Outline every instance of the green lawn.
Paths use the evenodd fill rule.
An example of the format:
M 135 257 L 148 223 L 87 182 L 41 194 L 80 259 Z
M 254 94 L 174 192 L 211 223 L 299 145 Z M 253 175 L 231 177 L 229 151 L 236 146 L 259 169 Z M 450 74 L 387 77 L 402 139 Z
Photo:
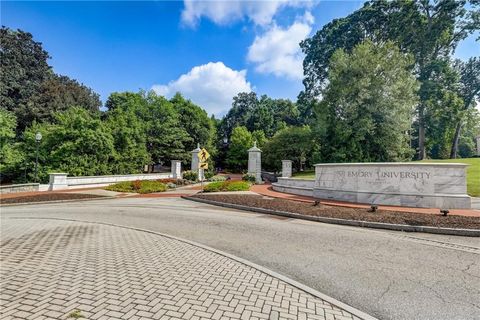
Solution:
M 480 197 L 480 158 L 466 158 L 462 159 L 456 159 L 434 160 L 423 160 L 420 162 L 428 162 L 449 163 L 461 163 L 470 164 L 467 168 L 467 191 L 470 196 Z
M 456 159 L 434 160 L 422 160 L 422 162 L 427 162 L 450 163 L 463 163 L 471 165 L 467 167 L 467 191 L 470 196 L 480 197 L 480 158 L 466 158 L 464 159 Z M 315 175 L 315 171 L 306 171 L 302 172 L 298 172 L 292 175 L 295 178 L 310 179 L 314 179 Z
M 314 179 L 315 177 L 315 171 L 313 170 L 309 171 L 297 172 L 293 174 L 294 179 L 295 178 L 308 179 Z

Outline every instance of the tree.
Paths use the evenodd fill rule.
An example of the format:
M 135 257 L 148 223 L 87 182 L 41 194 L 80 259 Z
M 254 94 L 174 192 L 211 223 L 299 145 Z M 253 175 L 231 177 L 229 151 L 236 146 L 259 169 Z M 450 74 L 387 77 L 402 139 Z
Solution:
M 35 108 L 36 116 L 37 121 L 44 122 L 53 122 L 53 113 L 64 111 L 73 106 L 80 106 L 91 112 L 99 112 L 99 109 L 102 104 L 100 100 L 99 95 L 90 88 L 68 77 L 54 74 L 48 79 L 43 82 L 39 88 L 37 94 L 31 99 L 32 103 Z
M 4 109 L 0 109 L 0 176 L 0 180 L 3 182 L 5 179 L 7 181 L 11 179 L 13 174 L 12 171 L 16 165 L 21 162 L 23 158 L 23 154 L 18 150 L 18 146 L 15 142 L 15 137 L 16 119 L 13 113 L 8 111 Z
M 112 171 L 116 174 L 130 174 L 144 171 L 143 170 L 144 165 L 151 163 L 151 159 L 146 147 L 146 136 L 144 124 L 135 114 L 133 109 L 126 109 L 118 108 L 109 111 L 105 122 L 111 133 L 114 141 L 115 155 L 111 163 Z
M 416 92 L 418 84 L 408 67 L 412 62 L 412 57 L 401 53 L 393 43 L 389 42 L 383 45 L 375 45 L 370 40 L 356 46 L 349 54 L 341 49 L 337 50 L 332 57 L 330 62 L 328 78 L 329 83 L 322 92 L 323 99 L 315 110 L 318 121 L 316 129 L 319 136 L 324 161 L 329 162 L 336 161 L 340 162 L 355 161 L 398 161 L 408 159 L 411 155 L 407 133 L 410 128 L 412 111 L 417 101 Z
M 254 140 L 252 135 L 245 126 L 238 126 L 233 129 L 227 154 L 226 162 L 229 168 L 233 170 L 238 171 L 246 168 L 248 161 L 248 149 L 252 147 Z
M 416 109 L 417 114 L 418 158 L 423 159 L 426 155 L 425 140 L 426 114 L 426 102 L 432 99 L 425 93 L 429 90 L 424 86 L 431 77 L 432 64 L 440 60 L 449 58 L 454 51 L 458 43 L 469 34 L 479 29 L 480 21 L 480 14 L 477 8 L 480 2 L 476 0 L 469 1 L 469 10 L 465 5 L 467 1 L 446 0 L 442 1 L 431 1 L 427 0 L 413 1 L 405 1 L 401 0 L 391 1 L 368 1 L 361 9 L 344 18 L 334 20 L 326 25 L 312 37 L 307 39 L 301 43 L 301 47 L 306 55 L 304 61 L 305 91 L 298 96 L 308 113 L 308 108 L 317 99 L 327 83 L 329 61 L 335 50 L 340 48 L 349 53 L 358 43 L 368 39 L 378 44 L 393 40 L 403 52 L 411 53 L 415 59 L 414 68 L 417 78 L 421 82 L 420 93 L 420 99 Z
M 465 62 L 457 60 L 455 66 L 456 69 L 460 75 L 460 84 L 459 93 L 463 100 L 462 111 L 460 112 L 460 116 L 456 123 L 455 131 L 451 145 L 450 158 L 455 158 L 457 157 L 459 141 L 462 127 L 467 115 L 469 114 L 468 110 L 475 107 L 475 103 L 480 103 L 480 58 L 474 57 Z
M 293 166 L 299 170 L 303 162 L 310 159 L 316 148 L 313 142 L 312 132 L 309 126 L 298 126 L 296 127 L 288 127 L 279 131 L 267 142 L 263 148 L 263 158 L 265 167 L 271 170 L 278 171 L 281 169 L 281 160 L 293 160 Z
M 46 123 L 35 123 L 25 130 L 23 141 L 23 150 L 26 157 L 25 167 L 29 170 L 28 174 L 31 182 L 33 175 L 33 170 L 35 159 L 35 150 L 36 146 L 35 137 L 36 132 L 40 132 L 43 136 L 39 150 L 39 175 L 40 181 L 47 181 L 49 171 L 67 172 L 69 175 L 80 176 L 112 174 L 112 163 L 115 157 L 114 140 L 108 127 L 100 120 L 99 116 L 93 115 L 81 107 L 72 107 L 68 111 L 56 113 L 55 118 L 56 123 L 52 124 Z
M 175 110 L 179 115 L 180 126 L 185 129 L 190 138 L 190 142 L 185 144 L 185 148 L 190 151 L 196 148 L 197 143 L 206 148 L 212 156 L 215 154 L 215 146 L 214 142 L 215 134 L 215 129 L 214 122 L 208 116 L 207 112 L 200 107 L 196 105 L 189 100 L 185 99 L 179 92 L 169 101 L 172 103 Z
M 106 104 L 109 108 L 109 112 L 120 108 L 124 110 L 129 110 L 142 121 L 142 125 L 146 139 L 146 147 L 151 159 L 155 163 L 167 163 L 173 160 L 181 160 L 188 161 L 190 155 L 185 146 L 190 143 L 192 143 L 192 139 L 181 125 L 180 118 L 172 103 L 163 97 L 157 95 L 153 92 L 146 93 L 142 91 L 138 93 L 125 92 L 123 93 L 113 93 L 109 98 Z
M 31 99 L 38 91 L 43 82 L 49 78 L 52 73 L 51 69 L 47 62 L 49 55 L 42 47 L 41 43 L 34 41 L 31 34 L 20 30 L 15 31 L 5 27 L 1 27 L 0 32 L 0 104 L 2 108 L 14 112 L 17 119 L 17 132 L 20 132 L 36 118 L 36 110 Z

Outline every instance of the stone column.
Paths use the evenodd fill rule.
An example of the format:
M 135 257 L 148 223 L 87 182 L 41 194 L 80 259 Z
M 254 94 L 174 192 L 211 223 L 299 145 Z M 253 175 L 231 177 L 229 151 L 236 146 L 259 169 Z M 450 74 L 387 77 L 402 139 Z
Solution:
M 476 137 L 476 149 L 477 153 L 476 151 L 477 156 L 480 156 L 480 135 Z
M 50 173 L 49 176 L 49 191 L 65 189 L 68 189 L 67 178 L 68 173 Z
M 256 178 L 256 183 L 262 183 L 261 174 L 261 152 L 262 152 L 258 147 L 257 149 L 256 140 L 253 147 L 248 150 L 248 173 L 254 175 Z
M 176 179 L 180 179 L 182 178 L 181 167 L 181 161 L 179 160 L 172 160 L 171 163 L 171 172 L 172 178 Z
M 196 172 L 197 172 L 198 176 L 198 180 L 202 181 L 204 178 L 203 169 L 199 169 L 199 160 L 198 155 L 201 150 L 199 144 L 197 144 L 197 148 L 191 151 L 192 155 L 191 167 L 191 171 Z
M 292 160 L 282 160 L 282 178 L 288 178 L 292 177 Z

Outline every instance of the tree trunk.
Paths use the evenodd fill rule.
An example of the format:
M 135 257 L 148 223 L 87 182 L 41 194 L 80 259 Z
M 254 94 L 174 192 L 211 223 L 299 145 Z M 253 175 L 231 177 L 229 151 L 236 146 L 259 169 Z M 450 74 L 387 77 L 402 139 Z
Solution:
M 454 137 L 453 140 L 452 146 L 451 148 L 450 159 L 455 159 L 457 158 L 458 146 L 459 139 L 462 126 L 462 124 L 460 120 L 457 124 Z
M 419 121 L 418 136 L 418 160 L 422 160 L 426 158 L 425 145 L 425 131 L 424 110 L 424 106 L 420 106 L 419 109 L 419 116 L 418 123 Z

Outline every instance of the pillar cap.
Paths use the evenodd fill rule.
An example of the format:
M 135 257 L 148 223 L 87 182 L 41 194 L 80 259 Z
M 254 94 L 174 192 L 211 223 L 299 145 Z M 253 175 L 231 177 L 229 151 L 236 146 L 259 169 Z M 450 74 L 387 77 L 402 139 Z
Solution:
M 257 143 L 255 140 L 254 145 L 252 148 L 248 149 L 248 152 L 263 152 L 257 147 Z
M 200 146 L 199 142 L 198 144 L 197 142 L 197 148 L 191 151 L 192 153 L 199 152 L 201 151 Z

